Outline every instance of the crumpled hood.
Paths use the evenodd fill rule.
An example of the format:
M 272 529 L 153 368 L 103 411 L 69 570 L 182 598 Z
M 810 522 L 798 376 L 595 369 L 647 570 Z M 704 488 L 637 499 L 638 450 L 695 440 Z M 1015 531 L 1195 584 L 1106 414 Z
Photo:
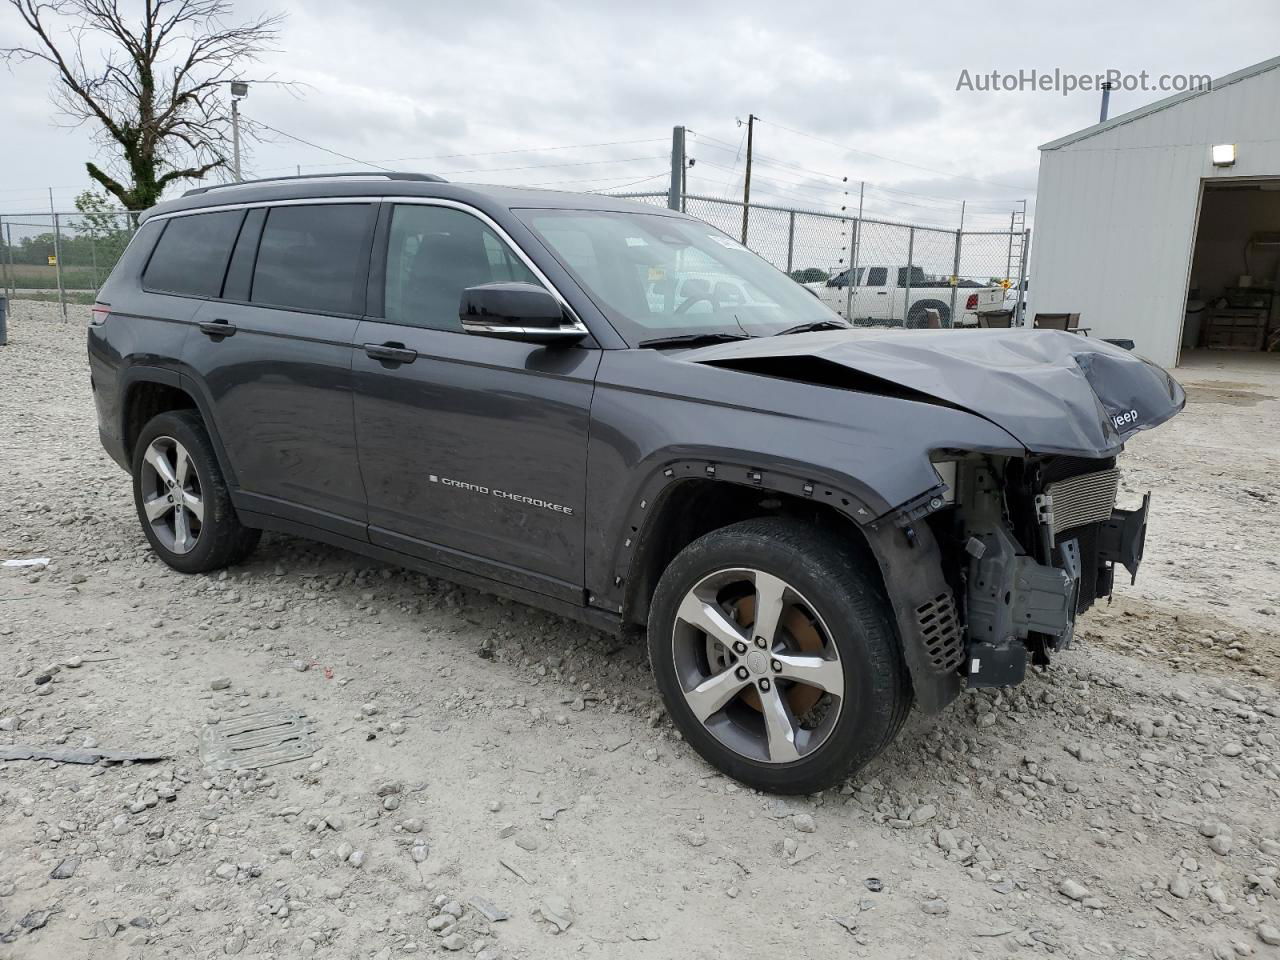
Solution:
M 825 386 L 844 387 L 839 367 L 849 371 L 847 388 L 868 392 L 901 392 L 967 410 L 1000 426 L 1032 452 L 1097 457 L 1112 456 L 1134 432 L 1159 425 L 1183 409 L 1186 393 L 1167 371 L 1135 354 L 1097 339 L 1060 331 L 993 330 L 889 331 L 844 330 L 754 339 L 702 348 L 680 355 L 682 360 L 796 380 L 810 379 Z

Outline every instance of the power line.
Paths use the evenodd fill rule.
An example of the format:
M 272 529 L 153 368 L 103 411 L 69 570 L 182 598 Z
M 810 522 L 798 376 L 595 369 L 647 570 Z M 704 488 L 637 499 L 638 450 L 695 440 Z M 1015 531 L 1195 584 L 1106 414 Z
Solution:
M 887 162 L 915 168 L 941 176 L 1011 189 L 1022 190 L 1030 190 L 1031 188 L 957 174 L 894 158 L 850 147 L 846 145 L 791 128 L 775 122 L 763 121 L 790 133 L 850 152 Z
M 963 200 L 971 205 L 995 206 L 1006 209 L 1021 202 L 1020 200 L 971 200 L 920 194 L 872 183 L 813 169 L 794 163 L 763 155 L 756 152 L 755 157 L 757 162 L 805 173 L 844 185 L 852 183 L 863 182 L 870 188 L 925 200 L 933 200 L 941 203 L 955 205 Z M 727 152 L 734 152 L 732 145 L 711 136 L 691 131 L 702 141 L 712 141 L 704 145 Z
M 638 162 L 666 158 L 660 155 L 609 160 L 578 161 L 559 163 L 527 165 L 503 168 L 472 168 L 457 170 L 445 170 L 440 172 L 452 175 L 457 174 L 503 172 L 583 166 Z
M 580 144 L 575 144 L 530 148 L 522 148 L 473 153 L 456 153 L 452 154 L 382 159 L 376 162 L 385 163 L 417 162 L 450 159 L 467 159 L 528 153 L 539 153 L 565 150 L 582 149 L 665 142 L 665 138 L 646 138 L 648 139 L 625 140 Z M 301 168 L 308 169 L 335 166 L 337 164 L 302 164 Z M 298 165 L 291 165 L 287 167 L 270 168 L 266 171 L 292 169 Z
M 386 172 L 393 172 L 388 168 L 373 162 L 360 159 L 320 145 L 280 130 L 254 118 L 250 123 L 257 125 L 292 140 L 322 151 L 342 158 L 349 161 L 373 167 Z

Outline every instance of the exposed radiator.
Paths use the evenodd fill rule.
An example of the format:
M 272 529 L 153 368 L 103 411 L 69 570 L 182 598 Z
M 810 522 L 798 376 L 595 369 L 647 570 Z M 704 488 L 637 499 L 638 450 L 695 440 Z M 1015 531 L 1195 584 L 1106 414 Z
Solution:
M 1115 503 L 1119 483 L 1120 469 L 1113 468 L 1075 476 L 1048 484 L 1044 489 L 1051 505 L 1051 524 L 1054 534 L 1082 525 L 1104 521 L 1110 517 Z

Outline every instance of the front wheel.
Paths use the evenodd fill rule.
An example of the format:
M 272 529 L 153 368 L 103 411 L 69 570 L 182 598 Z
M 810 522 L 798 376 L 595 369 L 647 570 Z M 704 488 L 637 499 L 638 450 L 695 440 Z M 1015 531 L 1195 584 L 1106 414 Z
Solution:
M 913 699 L 890 612 L 875 566 L 835 536 L 796 521 L 768 518 L 741 522 L 710 533 L 686 547 L 669 565 L 655 591 L 648 628 L 649 653 L 656 681 L 673 721 L 696 751 L 718 769 L 752 787 L 779 793 L 809 793 L 836 784 L 877 755 L 897 735 Z

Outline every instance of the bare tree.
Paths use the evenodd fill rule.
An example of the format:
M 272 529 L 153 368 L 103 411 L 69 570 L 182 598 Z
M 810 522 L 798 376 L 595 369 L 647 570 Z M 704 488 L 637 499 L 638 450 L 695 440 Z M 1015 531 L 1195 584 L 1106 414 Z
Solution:
M 121 9 L 121 0 L 7 0 L 36 37 L 32 46 L 0 49 L 0 56 L 11 62 L 33 60 L 46 62 L 55 71 L 54 105 L 76 125 L 88 122 L 96 126 L 96 139 L 113 157 L 107 168 L 120 174 L 118 180 L 92 161 L 85 163 L 89 176 L 130 210 L 142 210 L 157 202 L 166 186 L 179 179 L 198 180 L 228 163 L 230 123 L 222 93 L 243 67 L 274 45 L 282 17 L 265 15 L 241 25 L 229 26 L 230 0 L 144 0 L 140 17 Z

